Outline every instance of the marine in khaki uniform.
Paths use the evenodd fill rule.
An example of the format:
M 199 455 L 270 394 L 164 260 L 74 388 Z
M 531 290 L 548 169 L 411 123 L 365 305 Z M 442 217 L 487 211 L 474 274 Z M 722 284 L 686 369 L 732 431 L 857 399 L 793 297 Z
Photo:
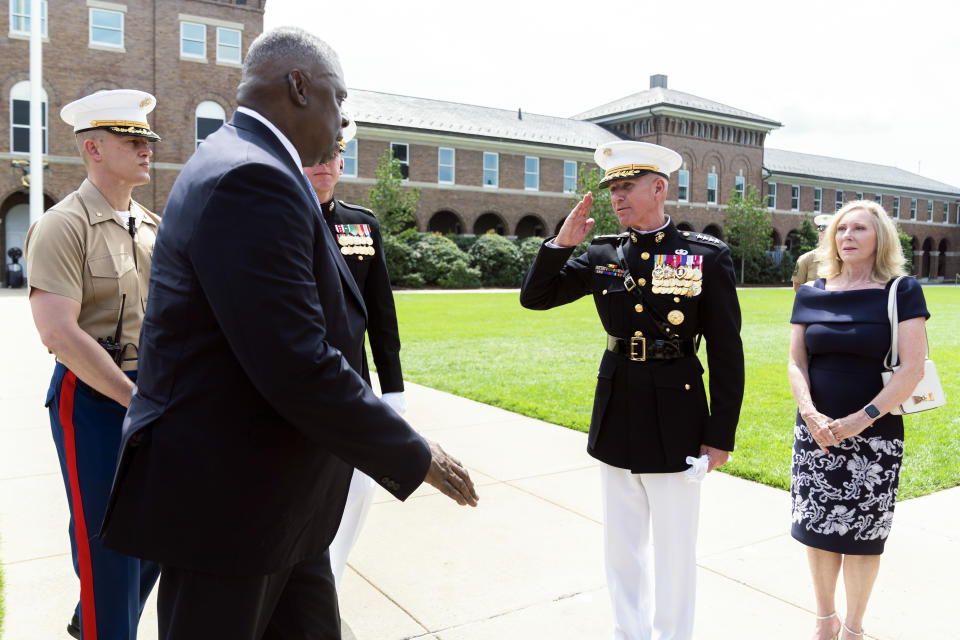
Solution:
M 700 480 L 706 472 L 726 463 L 733 448 L 744 385 L 744 364 L 734 270 L 728 247 L 711 235 L 678 230 L 664 210 L 669 176 L 682 165 L 682 158 L 672 150 L 647 143 L 620 141 L 600 146 L 594 157 L 605 173 L 599 187 L 609 187 L 614 211 L 627 232 L 595 238 L 583 255 L 570 260 L 574 247 L 585 239 L 594 221 L 588 217 L 593 197 L 589 193 L 570 213 L 556 237 L 546 240 L 523 282 L 520 301 L 528 309 L 549 309 L 591 294 L 608 337 L 599 368 L 587 452 L 602 462 L 605 563 L 618 640 L 690 640 L 693 631 Z M 697 350 L 704 337 L 710 374 L 710 401 L 708 407 Z
M 400 359 L 400 342 L 396 312 L 378 221 L 371 210 L 333 198 L 334 189 L 343 171 L 343 158 L 339 154 L 330 161 L 302 168 L 317 196 L 326 222 L 357 284 L 367 310 L 367 332 L 384 402 L 401 415 L 407 411 Z M 354 469 L 342 518 L 336 535 L 329 548 L 331 566 L 338 589 L 350 550 L 358 538 L 376 492 L 376 483 L 362 472 Z M 340 140 L 341 152 L 356 133 L 356 125 L 352 120 Z M 363 358 L 361 375 L 367 383 L 371 382 L 367 361 Z
M 818 246 L 812 250 L 806 252 L 798 257 L 796 264 L 795 271 L 791 279 L 793 284 L 794 291 L 796 292 L 800 285 L 817 279 L 818 275 L 819 263 L 817 259 L 817 254 Z M 819 214 L 814 219 L 814 223 L 818 231 L 818 244 L 822 240 L 823 234 L 832 217 L 834 217 L 830 214 Z
M 61 118 L 73 127 L 88 176 L 77 189 L 42 215 L 29 230 L 25 245 L 29 277 L 31 310 L 41 339 L 57 360 L 46 400 L 70 508 L 70 534 L 74 566 L 80 581 L 80 601 L 67 631 L 76 637 L 106 639 L 135 638 L 140 611 L 159 575 L 159 565 L 104 550 L 98 537 L 114 473 L 123 419 L 136 379 L 139 334 L 146 306 L 151 260 L 159 218 L 131 199 L 132 188 L 150 182 L 151 143 L 160 139 L 149 127 L 145 116 L 155 107 L 155 97 L 142 91 L 118 90 L 97 93 L 72 102 L 61 109 Z

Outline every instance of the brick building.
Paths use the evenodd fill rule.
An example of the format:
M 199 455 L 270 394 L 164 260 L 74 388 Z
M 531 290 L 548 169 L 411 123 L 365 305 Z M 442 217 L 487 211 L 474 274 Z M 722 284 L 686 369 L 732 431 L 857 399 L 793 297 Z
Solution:
M 149 116 L 151 127 L 164 138 L 154 146 L 151 184 L 134 189 L 134 198 L 152 210 L 161 210 L 178 172 L 201 140 L 220 125 L 236 107 L 235 98 L 242 58 L 250 42 L 262 32 L 264 0 L 127 0 L 123 2 L 96 0 L 59 0 L 43 3 L 43 84 L 45 103 L 45 152 L 44 193 L 47 207 L 74 191 L 85 175 L 71 128 L 58 117 L 64 104 L 99 90 L 126 88 L 145 90 L 157 96 L 158 106 Z M 4 62 L 0 75 L 0 121 L 10 125 L 0 128 L 0 253 L 0 282 L 5 278 L 8 247 L 21 246 L 29 224 L 28 190 L 24 185 L 25 172 L 29 170 L 29 0 L 3 0 L 4 10 L 0 15 L 0 57 Z
M 388 150 L 401 160 L 410 185 L 422 188 L 417 229 L 461 234 L 498 233 L 520 237 L 554 234 L 569 211 L 581 165 L 593 166 L 593 151 L 599 144 L 623 138 L 654 142 L 678 150 L 685 162 L 669 187 L 667 210 L 680 227 L 723 237 L 724 210 L 732 192 L 753 184 L 774 213 L 771 249 L 785 249 L 804 216 L 833 212 L 842 203 L 858 197 L 882 198 L 882 203 L 913 239 L 915 273 L 931 280 L 952 279 L 960 270 L 960 189 L 895 168 L 766 148 L 766 135 L 783 125 L 775 120 L 669 88 L 666 75 L 654 75 L 648 89 L 567 118 L 351 89 L 347 108 L 359 124 L 357 138 L 347 146 L 345 175 L 337 189 L 338 198 L 365 203 L 379 159 Z M 152 184 L 134 190 L 134 198 L 160 212 L 176 175 L 198 143 L 232 114 L 243 53 L 262 29 L 265 0 L 129 0 L 125 3 L 96 0 L 57 0 L 44 21 L 44 87 L 49 115 L 44 186 L 48 206 L 74 189 L 84 175 L 71 130 L 57 115 L 64 104 L 96 90 L 125 87 L 147 90 L 159 98 L 150 123 L 165 139 L 155 147 Z M 6 61 L 0 75 L 0 122 L 11 123 L 0 131 L 0 174 L 0 246 L 5 264 L 7 247 L 20 246 L 27 229 L 27 191 L 22 182 L 28 158 L 28 0 L 5 0 L 10 8 L 0 16 L 0 55 Z
M 668 88 L 666 75 L 652 75 L 649 89 L 567 118 L 561 118 L 351 89 L 347 108 L 359 124 L 357 139 L 348 146 L 345 175 L 338 187 L 338 198 L 363 203 L 373 182 L 378 159 L 389 148 L 401 161 L 410 185 L 423 190 L 417 219 L 418 229 L 450 233 L 483 233 L 491 229 L 510 236 L 549 235 L 557 230 L 570 209 L 577 173 L 583 162 L 593 167 L 593 150 L 602 143 L 619 139 L 633 139 L 665 145 L 681 153 L 684 162 L 668 191 L 667 211 L 681 228 L 710 233 L 722 238 L 725 207 L 732 193 L 753 185 L 774 214 L 771 250 L 787 249 L 804 216 L 834 212 L 842 203 L 860 197 L 882 197 L 883 205 L 913 239 L 915 274 L 931 280 L 952 279 L 960 270 L 960 189 L 897 168 L 766 148 L 766 135 L 782 125 L 775 120 Z

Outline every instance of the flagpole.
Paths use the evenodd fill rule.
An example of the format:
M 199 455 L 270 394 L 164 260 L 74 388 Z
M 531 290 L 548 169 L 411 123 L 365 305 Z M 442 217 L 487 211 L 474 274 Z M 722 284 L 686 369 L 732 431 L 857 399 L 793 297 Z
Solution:
M 44 211 L 43 200 L 43 137 L 42 114 L 42 11 L 41 0 L 30 0 L 30 139 L 30 183 L 29 198 L 30 202 L 29 215 L 31 224 L 37 220 Z

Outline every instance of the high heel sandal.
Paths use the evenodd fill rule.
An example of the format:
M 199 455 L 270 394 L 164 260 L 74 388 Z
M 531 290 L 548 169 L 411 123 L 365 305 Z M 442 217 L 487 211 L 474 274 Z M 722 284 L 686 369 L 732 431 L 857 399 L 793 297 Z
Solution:
M 823 616 L 816 616 L 816 620 L 820 621 L 821 620 L 826 620 L 834 617 L 838 617 L 836 611 L 835 611 L 830 614 Z M 838 640 L 840 632 L 840 629 L 834 635 L 829 638 L 829 640 Z M 841 620 L 841 626 L 843 629 L 843 623 Z
M 845 631 L 850 634 L 859 638 L 863 638 L 866 632 L 862 629 L 860 632 L 856 632 L 851 629 L 843 622 L 841 622 L 841 626 L 843 631 Z

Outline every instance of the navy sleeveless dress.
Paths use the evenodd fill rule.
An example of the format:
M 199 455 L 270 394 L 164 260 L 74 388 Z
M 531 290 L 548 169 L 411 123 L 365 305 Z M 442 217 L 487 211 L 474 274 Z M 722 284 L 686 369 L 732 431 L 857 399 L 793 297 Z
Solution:
M 791 535 L 807 546 L 843 554 L 880 555 L 891 528 L 904 446 L 904 430 L 901 416 L 886 414 L 858 435 L 844 440 L 824 454 L 816 444 L 798 412 L 796 419 L 791 475 L 792 519 Z M 890 346 L 890 332 L 886 308 L 891 280 L 884 289 L 866 289 L 846 291 L 827 291 L 824 279 L 818 279 L 811 285 L 801 285 L 796 296 L 790 323 L 807 325 L 804 339 L 808 354 L 811 398 L 818 411 L 831 418 L 840 418 L 864 408 L 882 388 L 883 360 Z M 900 281 L 897 294 L 899 321 L 919 317 L 929 318 L 921 287 L 913 277 Z

